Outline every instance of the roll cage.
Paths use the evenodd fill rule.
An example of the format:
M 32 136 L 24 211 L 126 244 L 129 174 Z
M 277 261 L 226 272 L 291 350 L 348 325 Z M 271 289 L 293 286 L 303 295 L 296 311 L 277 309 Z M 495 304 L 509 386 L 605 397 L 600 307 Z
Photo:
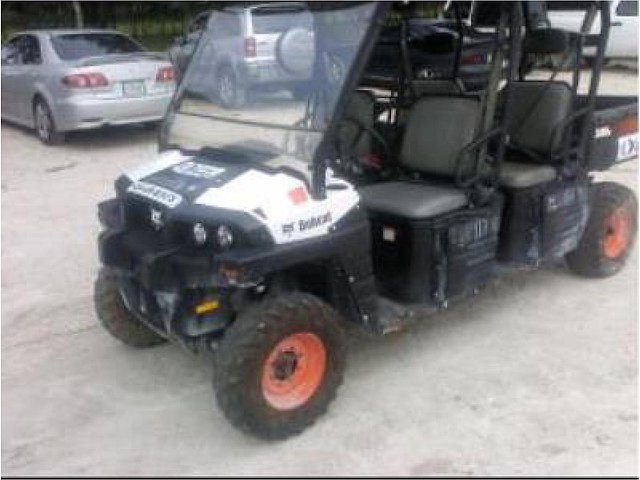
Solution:
M 565 53 L 573 62 L 571 86 L 573 105 L 577 104 L 579 83 L 581 74 L 580 67 L 584 47 L 595 46 L 596 51 L 592 64 L 592 72 L 587 95 L 581 99 L 580 106 L 561 124 L 562 148 L 558 154 L 562 162 L 580 170 L 588 154 L 590 128 L 584 128 L 571 132 L 577 123 L 589 126 L 592 122 L 597 93 L 610 27 L 610 14 L 607 1 L 576 2 L 578 8 L 584 11 L 585 15 L 580 32 L 565 32 L 551 28 L 546 17 L 546 7 L 544 2 L 472 2 L 471 21 L 480 21 L 482 26 L 495 28 L 493 53 L 498 53 L 507 65 L 503 76 L 493 73 L 485 91 L 480 92 L 486 102 L 495 104 L 497 91 L 502 80 L 504 94 L 503 115 L 508 114 L 511 104 L 511 82 L 523 80 L 530 70 L 536 57 L 552 48 Z M 401 62 L 400 74 L 394 85 L 384 85 L 392 90 L 390 108 L 406 105 L 415 95 L 411 90 L 413 75 L 406 43 L 407 21 L 411 14 L 411 5 L 382 1 L 376 8 L 371 24 L 338 98 L 337 105 L 313 162 L 313 196 L 324 199 L 326 171 L 330 159 L 336 156 L 334 140 L 350 97 L 358 87 L 378 87 L 382 85 L 366 81 L 365 70 L 388 11 L 392 9 L 401 14 L 403 27 L 400 42 Z M 489 128 L 492 119 L 486 118 L 485 123 L 485 132 L 469 149 L 485 149 L 487 142 L 500 138 L 494 160 L 499 164 L 509 140 L 500 126 Z M 458 4 L 455 0 L 451 5 L 459 41 L 454 46 L 454 57 L 453 80 L 458 76 L 466 26 Z M 600 32 L 593 34 L 589 31 L 598 12 L 600 16 Z M 555 69 L 546 83 L 550 84 L 554 81 L 559 69 Z M 492 69 L 504 68 L 494 60 Z M 515 31 L 521 31 L 522 35 L 510 35 Z M 473 179 L 467 179 L 466 184 L 473 183 Z

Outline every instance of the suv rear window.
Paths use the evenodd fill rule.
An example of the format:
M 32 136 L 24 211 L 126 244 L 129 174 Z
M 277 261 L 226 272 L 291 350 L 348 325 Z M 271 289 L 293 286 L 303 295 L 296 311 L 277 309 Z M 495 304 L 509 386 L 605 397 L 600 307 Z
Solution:
M 312 28 L 312 17 L 308 11 L 304 10 L 293 10 L 286 12 L 275 10 L 254 10 L 252 16 L 254 34 L 258 34 L 281 33 L 292 27 Z
M 104 33 L 87 33 L 85 34 L 65 34 L 52 37 L 52 44 L 58 56 L 62 60 L 76 60 L 94 56 L 98 56 L 112 54 L 122 54 L 133 53 L 143 51 L 142 47 L 131 39 L 123 35 Z
M 637 0 L 625 0 L 621 1 L 617 8 L 616 13 L 620 16 L 638 16 L 638 4 Z

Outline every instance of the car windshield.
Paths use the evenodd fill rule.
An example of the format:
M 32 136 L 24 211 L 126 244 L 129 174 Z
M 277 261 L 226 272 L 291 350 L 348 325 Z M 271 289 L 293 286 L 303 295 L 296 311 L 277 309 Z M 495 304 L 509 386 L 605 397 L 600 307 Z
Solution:
M 82 34 L 67 34 L 57 35 L 52 37 L 52 44 L 59 58 L 66 61 L 79 60 L 84 58 L 112 54 L 125 54 L 143 51 L 142 47 L 127 36 L 113 33 L 84 33 Z
M 265 22 L 250 36 L 237 26 L 246 17 L 243 9 L 227 9 L 213 13 L 190 61 L 169 113 L 163 135 L 165 145 L 195 152 L 205 148 L 237 154 L 228 157 L 268 162 L 272 165 L 280 162 L 307 172 L 325 130 L 332 117 L 338 99 L 369 25 L 375 8 L 375 3 L 356 3 L 322 2 L 322 6 L 314 6 L 312 1 L 308 9 L 297 2 L 295 8 L 269 9 L 269 16 L 257 16 Z M 267 35 L 257 33 L 264 30 L 279 32 Z

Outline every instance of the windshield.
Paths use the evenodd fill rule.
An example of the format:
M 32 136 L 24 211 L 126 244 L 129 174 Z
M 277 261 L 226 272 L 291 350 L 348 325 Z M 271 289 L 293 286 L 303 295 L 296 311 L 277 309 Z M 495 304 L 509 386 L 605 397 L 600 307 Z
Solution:
M 106 33 L 87 33 L 85 34 L 67 34 L 54 36 L 52 39 L 52 44 L 56 53 L 61 60 L 77 60 L 89 57 L 106 55 L 111 54 L 125 54 L 139 52 L 143 50 L 141 46 L 125 35 Z
M 240 153 L 229 158 L 247 158 L 272 164 L 280 161 L 292 166 L 308 171 L 316 150 L 335 109 L 337 100 L 369 26 L 375 3 L 346 4 L 322 2 L 322 7 L 297 3 L 274 3 L 270 10 L 251 13 L 251 8 L 227 8 L 212 14 L 186 71 L 167 120 L 164 140 L 166 145 L 194 151 L 204 148 Z

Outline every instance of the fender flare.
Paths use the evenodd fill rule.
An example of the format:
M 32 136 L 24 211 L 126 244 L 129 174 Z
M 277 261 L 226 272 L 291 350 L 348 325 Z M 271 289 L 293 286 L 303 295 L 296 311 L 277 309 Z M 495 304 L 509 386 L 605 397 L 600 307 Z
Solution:
M 259 247 L 248 250 L 235 251 L 230 250 L 214 258 L 218 268 L 229 267 L 238 268 L 249 282 L 280 273 L 290 271 L 310 263 L 323 264 L 328 278 L 322 279 L 329 282 L 337 294 L 332 306 L 355 322 L 370 326 L 375 322 L 376 304 L 376 292 L 371 252 L 365 246 L 371 245 L 370 223 L 366 214 L 361 209 L 354 209 L 340 220 L 333 231 L 324 236 L 287 244 L 272 244 L 269 248 Z

